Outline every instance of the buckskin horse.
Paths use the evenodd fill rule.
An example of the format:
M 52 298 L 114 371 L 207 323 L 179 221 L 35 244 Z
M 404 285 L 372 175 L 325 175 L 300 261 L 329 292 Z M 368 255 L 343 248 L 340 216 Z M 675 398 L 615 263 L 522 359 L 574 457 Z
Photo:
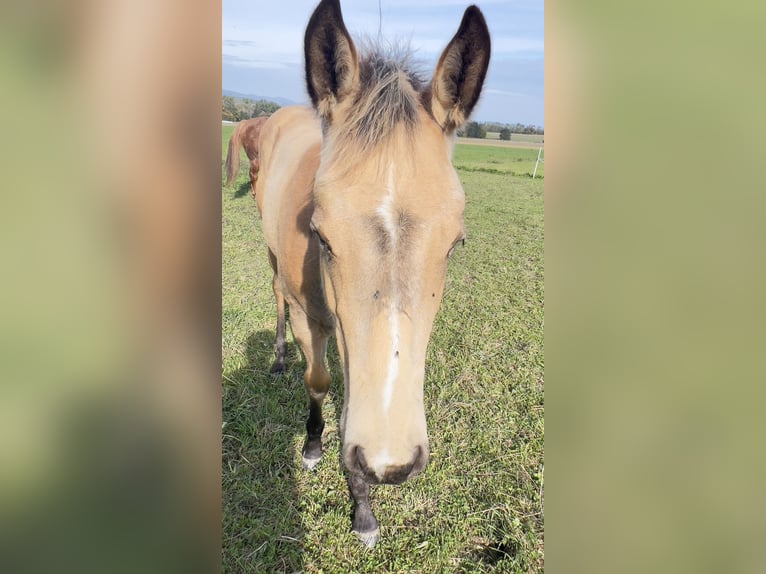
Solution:
M 402 57 L 373 48 L 359 53 L 345 26 L 338 0 L 321 0 L 305 29 L 305 80 L 313 108 L 293 106 L 279 109 L 264 126 L 261 136 L 261 172 L 256 184 L 256 199 L 271 265 L 277 310 L 274 374 L 285 370 L 285 304 L 289 306 L 291 329 L 306 361 L 304 381 L 309 397 L 309 412 L 302 454 L 303 468 L 312 469 L 322 457 L 323 403 L 331 379 L 324 362 L 329 337 L 335 333 L 344 377 L 344 401 L 340 424 L 342 451 L 353 508 L 352 531 L 370 548 L 379 538 L 379 527 L 370 507 L 370 484 L 398 484 L 422 471 L 430 458 L 423 397 L 426 349 L 435 316 L 443 294 L 447 261 L 452 249 L 464 240 L 464 192 L 450 161 L 456 128 L 464 124 L 479 98 L 490 58 L 490 37 L 484 17 L 476 6 L 467 7 L 457 32 L 441 54 L 430 82 L 423 82 Z
M 251 185 L 251 192 L 255 197 L 255 185 L 258 176 L 260 163 L 259 156 L 259 141 L 262 128 L 268 118 L 263 116 L 238 122 L 229 140 L 225 162 L 226 176 L 226 183 L 228 187 L 236 176 L 239 169 L 239 149 L 243 147 L 250 163 L 249 174 Z

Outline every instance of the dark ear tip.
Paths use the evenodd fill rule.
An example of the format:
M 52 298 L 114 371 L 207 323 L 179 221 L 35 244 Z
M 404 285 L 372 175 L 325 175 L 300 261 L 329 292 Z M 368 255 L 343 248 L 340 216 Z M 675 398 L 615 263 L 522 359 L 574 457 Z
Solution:
M 471 5 L 465 10 L 461 25 L 462 29 L 468 28 L 477 29 L 486 33 L 484 35 L 489 36 L 488 27 L 484 16 L 481 10 L 475 5 Z
M 466 8 L 464 14 L 464 18 L 471 17 L 478 17 L 484 19 L 483 13 L 477 5 L 471 5 Z
M 308 29 L 314 25 L 323 17 L 335 17 L 341 15 L 340 0 L 321 0 L 314 9 L 309 20 Z
M 340 0 L 322 0 L 317 6 L 316 11 L 323 9 L 328 10 L 340 13 L 341 9 L 340 4 Z
M 472 21 L 481 22 L 486 29 L 487 22 L 484 18 L 484 14 L 479 8 L 476 4 L 472 4 L 467 8 L 466 7 L 465 12 L 463 15 L 463 21 Z
M 490 41 L 490 35 L 487 23 L 481 10 L 475 5 L 471 5 L 466 10 L 461 24 L 461 28 L 467 31 L 470 30 L 475 34 L 477 38 L 489 45 Z

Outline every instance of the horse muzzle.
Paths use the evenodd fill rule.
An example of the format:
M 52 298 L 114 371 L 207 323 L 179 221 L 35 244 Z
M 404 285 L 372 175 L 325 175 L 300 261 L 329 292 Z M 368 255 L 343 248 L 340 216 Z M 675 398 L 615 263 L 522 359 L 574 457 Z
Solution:
M 428 463 L 429 457 L 428 446 L 420 445 L 414 448 L 411 460 L 403 464 L 396 464 L 385 455 L 371 456 L 360 445 L 352 445 L 346 451 L 344 461 L 349 472 L 361 475 L 368 484 L 400 484 L 422 471 Z

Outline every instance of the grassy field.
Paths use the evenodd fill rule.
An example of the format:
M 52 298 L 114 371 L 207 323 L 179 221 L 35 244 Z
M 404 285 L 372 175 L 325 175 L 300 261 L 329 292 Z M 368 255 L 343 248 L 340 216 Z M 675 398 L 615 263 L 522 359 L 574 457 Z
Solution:
M 222 191 L 223 213 L 222 355 L 223 367 L 223 572 L 379 573 L 384 572 L 541 572 L 543 568 L 543 180 L 514 175 L 528 160 L 527 150 L 457 145 L 454 160 L 467 195 L 465 248 L 457 248 L 450 262 L 444 299 L 434 326 L 427 358 L 425 400 L 432 461 L 422 474 L 400 486 L 373 486 L 371 500 L 383 534 L 376 548 L 367 551 L 350 532 L 351 505 L 339 456 L 338 418 L 342 401 L 342 379 L 333 342 L 328 358 L 334 381 L 325 403 L 324 457 L 314 472 L 301 471 L 300 459 L 307 409 L 300 354 L 290 336 L 287 374 L 276 378 L 269 377 L 275 321 L 270 270 L 244 163 L 237 181 Z M 222 126 L 222 153 L 233 127 Z
M 537 149 L 506 147 L 501 145 L 477 144 L 465 144 L 461 142 L 455 148 L 453 155 L 453 164 L 459 172 L 479 172 L 503 175 L 525 176 L 532 177 L 538 153 Z M 535 178 L 544 178 L 544 163 L 540 162 Z

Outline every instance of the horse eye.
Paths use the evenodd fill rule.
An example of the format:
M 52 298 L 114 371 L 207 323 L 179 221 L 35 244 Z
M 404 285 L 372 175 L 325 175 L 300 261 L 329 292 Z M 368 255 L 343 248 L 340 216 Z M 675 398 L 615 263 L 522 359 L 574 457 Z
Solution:
M 333 254 L 331 247 L 327 241 L 317 229 L 311 221 L 310 226 L 310 230 L 312 234 L 316 236 L 320 244 L 320 247 L 324 250 L 329 254 Z
M 320 246 L 329 253 L 332 254 L 332 250 L 329 245 L 327 241 L 320 235 L 317 232 L 318 239 L 320 243 Z

